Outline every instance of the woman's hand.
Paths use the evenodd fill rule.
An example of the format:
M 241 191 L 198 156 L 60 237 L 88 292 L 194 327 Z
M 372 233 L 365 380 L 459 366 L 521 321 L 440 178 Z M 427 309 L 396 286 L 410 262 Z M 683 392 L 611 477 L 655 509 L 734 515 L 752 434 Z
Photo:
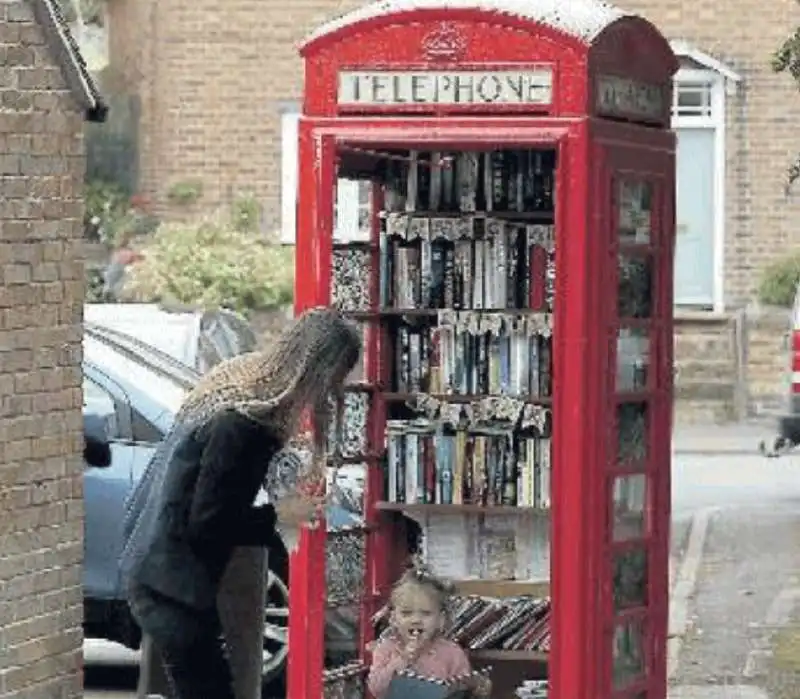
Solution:
M 312 522 L 321 513 L 325 500 L 323 497 L 311 497 L 296 495 L 288 495 L 279 499 L 274 505 L 278 525 L 298 527 L 302 524 Z

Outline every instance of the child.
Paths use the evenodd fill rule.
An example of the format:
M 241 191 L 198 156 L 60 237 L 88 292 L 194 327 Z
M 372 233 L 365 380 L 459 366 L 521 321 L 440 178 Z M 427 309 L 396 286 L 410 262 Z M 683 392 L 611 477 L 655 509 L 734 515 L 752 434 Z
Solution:
M 448 586 L 425 571 L 416 568 L 408 571 L 395 586 L 390 599 L 390 627 L 378 642 L 373 653 L 372 663 L 367 680 L 368 689 L 376 699 L 383 699 L 394 676 L 404 670 L 411 670 L 421 675 L 442 680 L 452 679 L 470 674 L 471 669 L 468 657 L 461 646 L 443 636 L 446 622 L 446 608 L 450 593 Z M 477 695 L 488 696 L 490 689 L 489 681 L 472 675 L 467 684 Z

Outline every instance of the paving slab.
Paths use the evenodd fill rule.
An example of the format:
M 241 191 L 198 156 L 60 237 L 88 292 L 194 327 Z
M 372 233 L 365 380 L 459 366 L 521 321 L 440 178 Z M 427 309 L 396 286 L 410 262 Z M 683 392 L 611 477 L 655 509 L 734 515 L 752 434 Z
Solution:
M 669 688 L 668 699 L 769 699 L 768 695 L 762 688 L 746 685 L 713 686 L 701 685 L 683 686 Z

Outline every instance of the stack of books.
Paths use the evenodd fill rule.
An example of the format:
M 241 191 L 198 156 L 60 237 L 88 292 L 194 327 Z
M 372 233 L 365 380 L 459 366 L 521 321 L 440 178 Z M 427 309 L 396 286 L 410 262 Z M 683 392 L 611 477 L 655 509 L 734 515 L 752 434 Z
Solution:
M 548 680 L 527 680 L 514 692 L 519 699 L 548 699 L 549 693 L 549 684 Z
M 454 641 L 471 650 L 518 650 L 548 652 L 550 643 L 550 618 L 551 604 L 549 598 L 539 599 L 527 596 L 508 598 L 476 596 L 459 597 L 451 607 L 451 625 L 449 635 Z

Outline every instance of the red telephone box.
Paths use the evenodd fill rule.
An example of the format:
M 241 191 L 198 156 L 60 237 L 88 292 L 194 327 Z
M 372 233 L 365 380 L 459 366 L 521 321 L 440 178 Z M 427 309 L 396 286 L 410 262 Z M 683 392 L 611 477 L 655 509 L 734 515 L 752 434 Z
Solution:
M 522 662 L 535 676 L 545 660 L 550 699 L 665 699 L 672 383 L 675 140 L 669 128 L 676 57 L 653 24 L 600 2 L 536 0 L 397 0 L 370 4 L 321 26 L 302 48 L 306 74 L 303 114 L 300 122 L 296 310 L 336 302 L 365 327 L 365 367 L 353 391 L 365 397 L 364 436 L 350 459 L 368 469 L 364 535 L 365 569 L 359 596 L 361 660 L 368 664 L 373 614 L 384 603 L 406 543 L 397 533 L 397 511 L 426 524 L 455 516 L 491 535 L 491 519 L 519 517 L 512 563 L 493 567 L 508 586 L 544 576 L 549 601 L 549 636 L 508 651 L 509 644 L 474 650 L 475 659 Z M 290 699 L 318 699 L 335 671 L 323 677 L 325 622 L 325 531 L 306 531 L 292 565 L 289 677 Z M 342 247 L 334 241 L 337 180 L 343 176 L 371 182 L 370 241 Z M 428 462 L 413 451 L 399 414 L 413 408 L 437 413 L 432 489 L 428 490 Z M 476 470 L 477 450 L 496 450 L 494 439 L 509 445 L 502 477 Z M 475 416 L 489 404 L 511 432 L 472 433 Z M 469 442 L 468 471 L 448 449 Z M 425 360 L 414 375 L 415 331 Z M 529 549 L 549 572 L 520 560 Z M 410 463 L 421 473 L 408 495 Z M 466 569 L 467 583 L 489 575 Z M 499 469 L 487 455 L 481 469 Z M 423 435 L 413 449 L 429 449 Z

